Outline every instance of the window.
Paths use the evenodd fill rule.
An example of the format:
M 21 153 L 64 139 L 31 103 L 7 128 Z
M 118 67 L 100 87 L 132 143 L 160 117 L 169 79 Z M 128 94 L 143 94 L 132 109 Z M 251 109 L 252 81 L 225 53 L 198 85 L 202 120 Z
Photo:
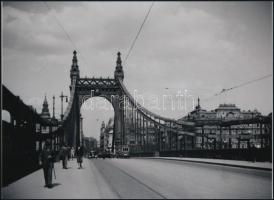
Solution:
M 36 126 L 36 133 L 40 132 L 40 124 L 37 123 Z
M 39 151 L 39 141 L 36 141 L 36 151 Z
M 10 113 L 6 110 L 2 110 L 2 120 L 7 122 L 10 123 L 11 123 L 11 117 Z

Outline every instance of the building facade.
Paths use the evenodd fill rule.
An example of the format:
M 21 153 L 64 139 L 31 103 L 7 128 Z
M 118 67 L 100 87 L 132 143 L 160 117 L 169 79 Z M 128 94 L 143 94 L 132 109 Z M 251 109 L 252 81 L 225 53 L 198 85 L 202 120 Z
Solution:
M 85 149 L 87 153 L 92 151 L 96 152 L 98 151 L 97 144 L 98 143 L 96 139 L 93 137 L 83 137 L 83 144 Z
M 271 148 L 272 144 L 272 113 L 268 116 L 262 116 L 261 113 L 256 110 L 241 111 L 235 104 L 221 104 L 215 110 L 207 111 L 201 108 L 200 104 L 200 100 L 198 98 L 198 104 L 193 111 L 186 116 L 178 120 L 179 122 L 186 121 L 195 122 L 195 132 L 194 149 L 225 149 L 248 148 L 254 146 L 257 148 Z
M 114 121 L 111 117 L 106 125 L 105 124 L 103 120 L 100 131 L 100 152 L 103 153 L 109 153 L 114 149 L 113 146 L 113 135 Z

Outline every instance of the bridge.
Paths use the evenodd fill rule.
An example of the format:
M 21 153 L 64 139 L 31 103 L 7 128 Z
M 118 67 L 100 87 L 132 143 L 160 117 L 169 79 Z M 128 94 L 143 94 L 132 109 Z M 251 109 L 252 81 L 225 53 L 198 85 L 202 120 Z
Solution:
M 118 52 L 117 57 L 116 66 L 114 74 L 114 78 L 81 78 L 78 63 L 76 50 L 74 51 L 70 73 L 71 82 L 70 89 L 70 98 L 61 126 L 57 131 L 63 132 L 64 138 L 62 140 L 72 147 L 79 146 L 81 141 L 80 128 L 80 110 L 83 103 L 90 98 L 95 97 L 102 97 L 108 100 L 112 105 L 114 109 L 114 126 L 113 151 L 123 145 L 128 144 L 128 140 L 130 136 L 134 136 L 136 140 L 135 148 L 133 148 L 135 152 L 161 151 L 161 146 L 150 148 L 157 141 L 159 142 L 162 135 L 169 135 L 170 150 L 172 146 L 172 141 L 175 141 L 175 149 L 178 150 L 178 145 L 177 141 L 178 135 L 183 134 L 193 137 L 195 135 L 189 132 L 193 127 L 183 124 L 179 124 L 176 120 L 163 117 L 151 112 L 136 102 L 123 84 L 124 75 L 120 52 Z
M 211 134 L 206 134 L 203 128 L 209 125 L 217 126 L 221 130 L 226 129 L 231 130 L 231 127 L 238 124 L 259 124 L 264 125 L 269 128 L 270 134 L 266 135 L 261 139 L 262 145 L 265 144 L 265 148 L 257 149 L 257 157 L 265 161 L 271 161 L 271 144 L 272 120 L 268 117 L 259 117 L 246 120 L 224 121 L 181 121 L 161 116 L 152 112 L 137 102 L 129 92 L 123 82 L 125 77 L 124 74 L 120 52 L 117 53 L 116 65 L 113 78 L 82 78 L 80 75 L 80 69 L 78 65 L 77 52 L 74 50 L 70 72 L 70 90 L 69 101 L 61 121 L 54 119 L 47 120 L 42 118 L 33 107 L 27 105 L 17 96 L 11 93 L 7 87 L 3 86 L 3 105 L 2 109 L 8 111 L 10 115 L 10 123 L 2 121 L 3 127 L 3 175 L 4 173 L 3 182 L 5 186 L 39 169 L 38 156 L 46 139 L 51 139 L 53 149 L 57 152 L 60 148 L 60 144 L 64 142 L 69 146 L 75 148 L 79 146 L 83 139 L 80 133 L 80 110 L 84 102 L 93 97 L 102 97 L 111 103 L 114 109 L 114 120 L 112 152 L 117 152 L 122 145 L 130 145 L 130 152 L 132 156 L 160 156 L 219 158 L 227 159 L 240 158 L 246 157 L 250 154 L 248 150 L 240 149 L 224 149 L 220 148 L 208 149 L 204 149 L 205 143 L 204 138 L 209 138 Z M 202 136 L 202 149 L 195 149 L 195 141 L 197 136 Z M 109 169 L 101 163 L 96 163 L 100 166 L 104 167 L 110 173 L 111 169 Z M 134 138 L 134 143 L 129 142 L 131 138 Z M 48 134 L 44 134 L 44 130 L 48 130 Z M 201 128 L 201 132 L 196 130 Z M 20 168 L 17 167 L 20 162 Z

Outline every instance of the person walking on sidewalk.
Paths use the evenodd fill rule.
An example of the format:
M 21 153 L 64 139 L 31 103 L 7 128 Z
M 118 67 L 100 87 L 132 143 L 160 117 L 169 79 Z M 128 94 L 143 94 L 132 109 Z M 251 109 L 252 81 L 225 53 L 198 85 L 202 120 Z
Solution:
M 84 151 L 83 146 L 79 146 L 78 148 L 77 146 L 77 150 L 76 152 L 78 167 L 79 165 L 78 169 L 83 168 L 82 166 Z
M 52 172 L 54 165 L 54 153 L 51 147 L 51 143 L 50 140 L 46 140 L 45 144 L 44 145 L 43 149 L 40 155 L 40 160 L 42 163 L 43 170 L 44 174 L 45 183 L 45 187 L 51 188 L 53 187 L 52 182 Z
M 68 169 L 67 165 L 68 157 L 68 149 L 65 144 L 64 142 L 61 147 L 61 157 L 63 168 L 64 169 Z
M 74 147 L 72 147 L 71 150 L 71 157 L 72 161 L 73 159 L 75 155 L 74 156 L 75 152 Z

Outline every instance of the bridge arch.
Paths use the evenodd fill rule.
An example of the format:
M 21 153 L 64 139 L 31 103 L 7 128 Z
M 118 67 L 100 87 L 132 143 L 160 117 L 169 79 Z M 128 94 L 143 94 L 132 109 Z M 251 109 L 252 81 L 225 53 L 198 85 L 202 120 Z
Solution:
M 101 152 L 108 152 L 109 154 L 109 151 L 113 152 L 114 150 L 113 130 L 114 128 L 113 124 L 108 124 L 108 122 L 114 120 L 115 116 L 114 106 L 111 103 L 106 97 L 102 96 L 94 96 L 96 97 L 91 97 L 85 100 L 81 106 L 80 110 L 82 119 L 81 131 L 82 129 L 83 133 L 81 136 L 86 137 L 93 137 L 97 139 L 98 143 L 100 142 L 100 148 L 99 148 Z M 81 141 L 83 141 L 82 138 Z

